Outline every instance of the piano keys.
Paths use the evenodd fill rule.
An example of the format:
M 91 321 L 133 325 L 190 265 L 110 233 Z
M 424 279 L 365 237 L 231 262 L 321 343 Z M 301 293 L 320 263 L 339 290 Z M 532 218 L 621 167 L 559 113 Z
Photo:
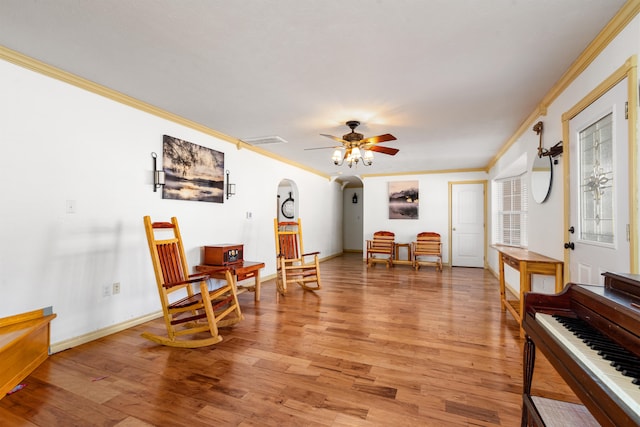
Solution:
M 554 295 L 527 293 L 525 297 L 523 325 L 526 335 L 523 369 L 524 373 L 524 384 L 522 426 L 533 425 L 547 426 L 536 407 L 537 398 L 531 395 L 531 384 L 534 369 L 536 348 L 540 349 L 597 421 L 604 426 L 640 426 L 640 318 L 640 276 L 605 273 L 605 287 L 569 283 L 560 294 Z
M 601 380 L 608 393 L 620 400 L 619 405 L 623 405 L 630 411 L 640 416 L 640 386 L 633 384 L 635 378 L 626 376 L 607 360 L 605 355 L 599 354 L 580 338 L 576 336 L 562 324 L 559 319 L 545 313 L 537 313 L 536 320 L 569 351 L 577 358 L 577 363 L 581 364 L 583 369 Z M 640 359 L 636 357 L 634 363 L 636 367 L 640 368 Z

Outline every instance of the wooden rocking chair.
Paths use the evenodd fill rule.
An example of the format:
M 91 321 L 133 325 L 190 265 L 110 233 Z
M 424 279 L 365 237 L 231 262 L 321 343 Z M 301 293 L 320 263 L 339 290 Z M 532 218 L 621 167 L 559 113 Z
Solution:
M 366 254 L 368 267 L 374 265 L 377 263 L 385 263 L 388 268 L 393 266 L 393 262 L 395 250 L 395 235 L 393 232 L 385 231 L 378 231 L 373 234 L 373 240 L 367 240 L 367 250 Z
M 221 271 L 225 271 L 226 283 L 213 291 L 209 290 L 207 274 L 190 274 L 187 263 L 177 220 L 174 216 L 170 222 L 151 222 L 150 216 L 144 216 L 144 223 L 168 336 L 161 336 L 145 332 L 141 336 L 162 345 L 187 348 L 195 348 L 216 344 L 222 340 L 218 328 L 232 325 L 243 319 L 236 293 L 233 277 L 230 270 L 221 267 Z M 195 284 L 197 291 L 192 288 Z
M 413 265 L 415 270 L 419 269 L 421 265 L 435 265 L 437 271 L 442 271 L 441 238 L 440 234 L 433 232 L 422 232 L 417 235 L 417 240 L 412 243 L 412 249 Z
M 288 283 L 296 283 L 304 289 L 313 291 L 321 289 L 319 261 L 318 256 L 319 252 L 304 253 L 302 235 L 301 218 L 294 222 L 279 222 L 274 218 L 274 223 L 277 263 L 277 273 L 276 282 L 277 290 L 280 294 L 286 295 Z

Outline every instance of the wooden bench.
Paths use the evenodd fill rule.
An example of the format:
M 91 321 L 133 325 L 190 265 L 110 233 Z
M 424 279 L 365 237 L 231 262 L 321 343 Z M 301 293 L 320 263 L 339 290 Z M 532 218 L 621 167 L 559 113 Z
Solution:
M 50 322 L 57 316 L 51 312 L 51 307 L 7 317 L 0 319 L 0 358 L 1 362 L 0 371 L 0 400 L 40 365 L 49 356 Z
M 421 265 L 436 265 L 436 270 L 442 272 L 442 267 L 441 234 L 434 232 L 422 232 L 417 234 L 416 241 L 412 242 L 412 260 L 415 271 L 419 269 Z M 427 259 L 422 258 L 427 256 Z
M 373 240 L 367 240 L 367 250 L 366 252 L 367 266 L 375 266 L 375 263 L 385 263 L 388 268 L 393 266 L 395 255 L 395 235 L 393 232 L 385 231 L 378 231 L 373 234 Z

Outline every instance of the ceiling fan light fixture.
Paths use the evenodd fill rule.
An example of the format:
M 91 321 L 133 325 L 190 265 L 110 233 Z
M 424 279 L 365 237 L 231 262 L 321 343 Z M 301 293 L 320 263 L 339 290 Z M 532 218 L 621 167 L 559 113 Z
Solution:
M 360 162 L 365 166 L 370 166 L 373 162 L 373 150 L 388 155 L 394 155 L 400 150 L 393 148 L 376 145 L 379 143 L 396 140 L 394 136 L 390 134 L 386 134 L 365 138 L 362 134 L 355 132 L 355 128 L 360 125 L 360 122 L 353 120 L 345 123 L 351 129 L 350 133 L 346 134 L 341 138 L 326 134 L 320 134 L 342 144 L 342 147 L 337 146 L 331 158 L 336 166 L 340 166 L 346 162 L 349 167 L 356 165 Z
M 347 164 L 351 168 L 354 162 L 354 159 L 353 154 L 350 150 L 345 157 Z
M 336 149 L 333 154 L 332 157 L 332 159 L 335 165 L 341 165 L 343 161 L 344 157 L 341 149 Z
M 370 150 L 364 150 L 363 163 L 364 164 L 367 166 L 371 165 L 373 161 L 374 156 L 372 151 Z

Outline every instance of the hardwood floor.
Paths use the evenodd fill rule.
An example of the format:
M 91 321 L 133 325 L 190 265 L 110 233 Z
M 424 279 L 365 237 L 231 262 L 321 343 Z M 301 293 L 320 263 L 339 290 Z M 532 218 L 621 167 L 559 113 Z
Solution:
M 159 346 L 139 336 L 144 331 L 165 332 L 162 318 L 54 355 L 23 381 L 25 388 L 0 400 L 0 418 L 2 426 L 206 426 L 210 425 L 279 426 L 517 426 L 520 422 L 522 375 L 522 344 L 516 324 L 510 315 L 500 310 L 498 280 L 490 273 L 479 268 L 445 268 L 441 274 L 426 266 L 416 272 L 408 266 L 366 268 L 360 254 L 349 254 L 321 263 L 323 289 L 312 294 L 294 286 L 286 297 L 276 297 L 274 280 L 263 283 L 262 300 L 254 304 L 253 295 L 246 292 L 239 297 L 246 320 L 223 331 L 224 341 L 212 347 L 191 350 Z M 575 402 L 572 392 L 539 354 L 533 386 L 541 395 Z

